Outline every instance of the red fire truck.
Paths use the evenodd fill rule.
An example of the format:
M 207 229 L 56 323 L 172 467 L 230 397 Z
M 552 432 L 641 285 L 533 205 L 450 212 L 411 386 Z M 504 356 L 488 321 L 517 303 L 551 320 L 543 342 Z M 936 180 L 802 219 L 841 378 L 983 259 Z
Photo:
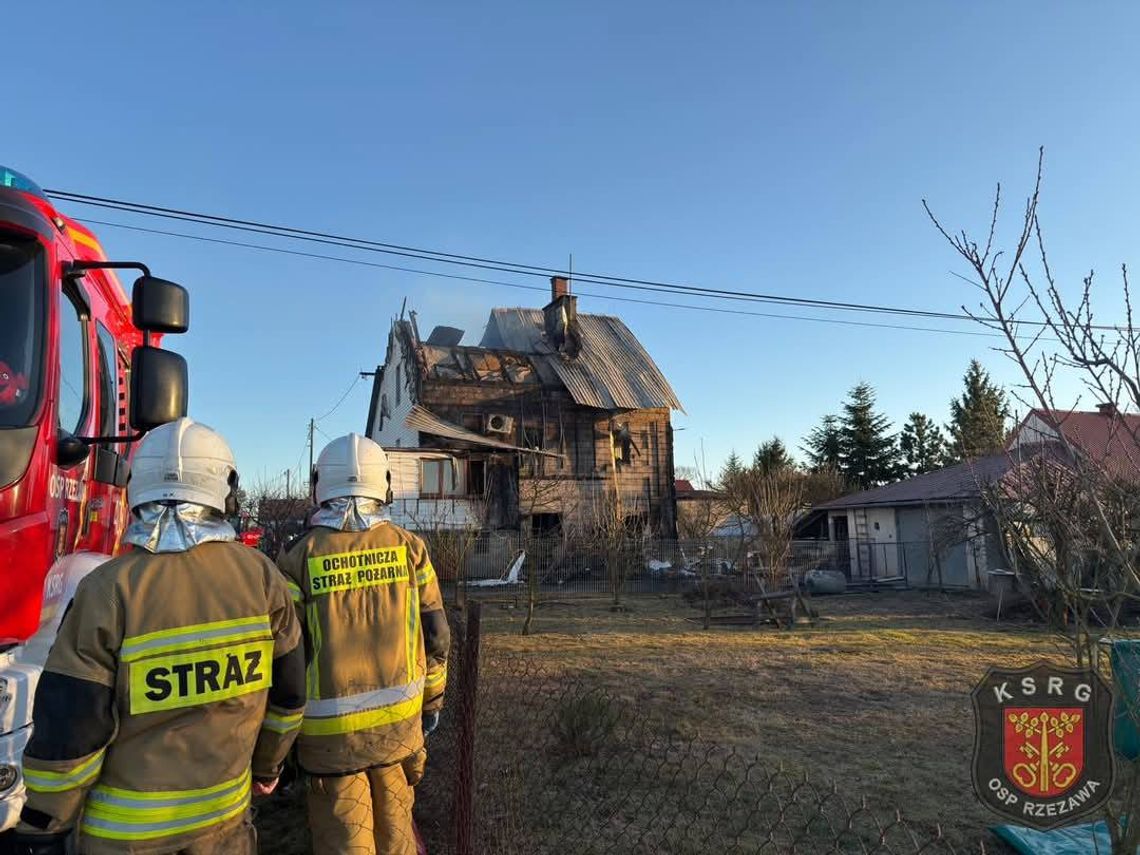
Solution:
M 25 798 L 19 760 L 30 733 L 32 699 L 38 677 L 64 611 L 80 578 L 116 552 L 127 520 L 126 491 L 132 445 L 150 428 L 186 414 L 187 366 L 181 356 L 157 347 L 159 336 L 188 329 L 188 294 L 180 285 L 153 277 L 143 263 L 108 261 L 91 231 L 58 211 L 38 187 L 24 176 L 0 165 L 0 830 L 15 823 Z M 129 301 L 115 273 L 132 269 L 139 273 Z

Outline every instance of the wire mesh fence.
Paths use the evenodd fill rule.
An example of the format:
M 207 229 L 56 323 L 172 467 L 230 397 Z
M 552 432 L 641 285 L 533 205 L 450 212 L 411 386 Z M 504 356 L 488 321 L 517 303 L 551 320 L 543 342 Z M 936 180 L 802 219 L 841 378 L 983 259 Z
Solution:
M 668 540 L 633 538 L 618 544 L 552 536 L 536 537 L 515 531 L 470 533 L 441 531 L 424 533 L 449 602 L 461 603 L 467 594 L 526 595 L 608 594 L 625 595 L 681 593 L 706 579 L 733 579 L 754 587 L 771 579 L 761 544 L 744 538 L 711 538 L 703 540 Z M 819 573 L 840 576 L 848 589 L 909 586 L 942 588 L 975 587 L 982 561 L 969 559 L 963 547 L 950 554 L 936 554 L 926 542 L 897 542 L 804 540 L 792 542 L 781 575 L 795 584 L 809 584 Z
M 463 614 L 455 613 L 453 675 L 444 723 L 430 738 L 427 772 L 417 791 L 416 819 L 429 853 L 479 853 L 694 853 L 868 853 L 961 855 L 986 852 L 985 843 L 949 839 L 938 827 L 915 826 L 896 810 L 870 805 L 856 794 L 825 780 L 767 765 L 762 758 L 695 737 L 682 737 L 646 716 L 627 701 L 583 678 L 552 673 L 535 661 L 515 656 L 479 655 L 478 642 Z

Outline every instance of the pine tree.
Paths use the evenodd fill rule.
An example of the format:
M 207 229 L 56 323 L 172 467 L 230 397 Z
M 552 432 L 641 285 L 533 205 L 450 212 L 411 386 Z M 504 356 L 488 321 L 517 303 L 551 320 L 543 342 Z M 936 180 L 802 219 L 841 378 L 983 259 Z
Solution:
M 899 446 L 910 474 L 922 474 L 939 468 L 944 464 L 946 455 L 945 439 L 940 429 L 929 417 L 917 412 L 912 412 L 900 435 Z
M 885 415 L 875 412 L 875 392 L 869 384 L 861 382 L 851 390 L 840 424 L 839 472 L 849 484 L 866 489 L 892 481 L 897 477 L 900 469 L 896 439 L 889 431 L 891 422 Z
M 723 465 L 717 479 L 717 484 L 721 490 L 728 490 L 737 484 L 746 471 L 743 463 L 737 453 L 733 449 Z
M 840 461 L 840 425 L 836 416 L 830 414 L 824 416 L 818 426 L 811 431 L 806 438 L 802 447 L 807 456 L 810 468 L 815 471 L 826 469 L 838 469 Z
M 795 462 L 782 441 L 778 437 L 774 437 L 759 446 L 753 458 L 753 468 L 761 474 L 770 474 L 776 472 L 795 468 Z
M 972 360 L 963 380 L 965 386 L 962 396 L 951 401 L 951 422 L 948 428 L 951 438 L 949 456 L 957 462 L 999 452 L 1004 448 L 1006 437 L 1006 421 L 1010 413 L 1003 390 L 992 382 L 988 374 L 977 360 Z

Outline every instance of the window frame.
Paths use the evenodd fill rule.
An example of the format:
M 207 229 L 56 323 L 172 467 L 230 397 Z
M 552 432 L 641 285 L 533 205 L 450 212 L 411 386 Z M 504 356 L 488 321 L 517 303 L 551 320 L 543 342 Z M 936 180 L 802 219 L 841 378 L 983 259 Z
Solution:
M 120 432 L 119 403 L 120 384 L 119 371 L 119 353 L 116 340 L 107 327 L 100 321 L 96 320 L 94 324 L 96 352 L 98 357 L 96 371 L 99 389 L 99 398 L 97 436 L 117 436 Z
M 454 499 L 465 498 L 466 479 L 462 461 L 454 458 L 442 457 L 420 458 L 420 486 L 419 493 L 421 499 Z M 429 489 L 427 474 L 429 465 L 438 467 L 438 476 L 430 486 L 435 489 Z M 452 486 L 448 489 L 444 489 L 444 469 L 445 465 L 452 474 Z
M 56 412 L 56 425 L 58 430 L 76 436 L 83 436 L 91 414 L 91 366 L 91 313 L 89 301 L 80 284 L 66 279 L 59 291 L 58 314 L 60 323 L 58 330 L 61 342 L 63 337 L 64 312 L 69 308 L 74 310 L 81 329 L 83 385 L 80 412 L 73 430 L 66 428 L 60 423 L 60 411 L 58 405 Z M 63 385 L 63 359 L 59 361 L 59 384 Z

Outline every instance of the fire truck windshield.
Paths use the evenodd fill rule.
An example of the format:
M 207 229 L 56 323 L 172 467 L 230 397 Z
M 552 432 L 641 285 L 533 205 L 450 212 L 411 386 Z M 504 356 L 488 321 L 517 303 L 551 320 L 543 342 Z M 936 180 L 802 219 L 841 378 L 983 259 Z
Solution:
M 45 267 L 43 250 L 36 241 L 0 235 L 0 428 L 21 427 L 30 424 L 36 412 L 42 378 L 42 354 L 45 326 Z

